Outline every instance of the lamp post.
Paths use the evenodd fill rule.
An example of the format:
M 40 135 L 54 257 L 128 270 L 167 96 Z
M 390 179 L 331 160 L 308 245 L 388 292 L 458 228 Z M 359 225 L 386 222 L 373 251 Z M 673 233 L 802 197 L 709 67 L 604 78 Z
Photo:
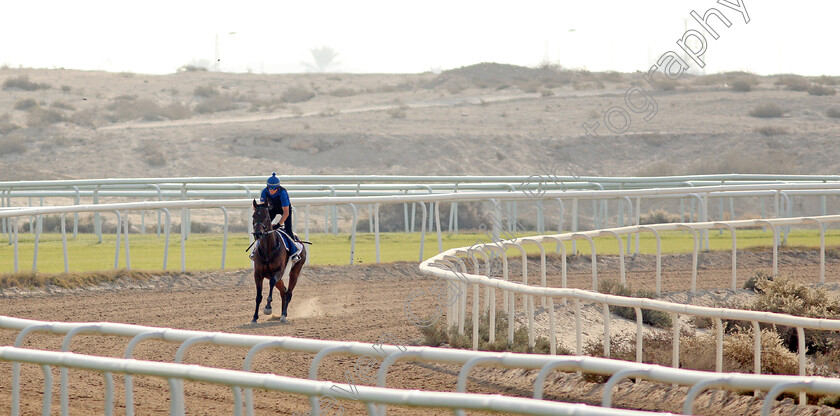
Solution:
M 220 72 L 220 54 L 219 37 L 219 33 L 215 33 L 215 59 L 214 63 L 215 67 L 215 72 Z M 238 32 L 228 32 L 227 35 L 234 35 Z

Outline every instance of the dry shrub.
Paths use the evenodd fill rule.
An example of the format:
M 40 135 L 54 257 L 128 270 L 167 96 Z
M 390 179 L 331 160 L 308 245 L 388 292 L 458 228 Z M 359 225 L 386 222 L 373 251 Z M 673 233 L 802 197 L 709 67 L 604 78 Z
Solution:
M 782 117 L 786 111 L 778 105 L 774 103 L 764 103 L 759 105 L 749 112 L 749 116 L 760 118 L 773 118 Z
M 52 87 L 49 84 L 33 82 L 30 81 L 28 75 L 19 75 L 21 76 L 6 79 L 3 83 L 3 89 L 17 89 L 27 91 L 33 91 L 41 89 L 48 89 Z
M 16 124 L 4 121 L 0 121 L 0 136 L 9 134 L 10 133 L 14 131 L 19 129 L 21 127 Z
M 46 109 L 39 107 L 34 107 L 29 113 L 27 117 L 27 127 L 41 127 L 66 121 L 66 117 L 63 113 L 53 109 Z
M 681 85 L 680 82 L 666 78 L 654 82 L 661 90 L 666 91 L 674 91 L 677 87 Z
M 18 132 L 13 132 L 4 136 L 0 136 L 0 156 L 22 153 L 26 152 L 26 137 Z
M 670 176 L 675 174 L 675 170 L 672 164 L 663 160 L 652 162 L 637 170 L 635 174 L 637 176 L 643 176 L 647 177 L 658 176 Z
M 20 110 L 25 111 L 39 106 L 36 100 L 30 98 L 26 98 L 28 99 L 23 99 L 16 101 L 13 108 L 16 110 Z
M 61 101 L 54 101 L 50 106 L 51 108 L 55 108 L 64 110 L 75 111 L 75 107 L 67 103 L 65 103 Z
M 812 288 L 798 280 L 784 276 L 776 276 L 772 278 L 757 278 L 755 286 L 760 295 L 748 308 L 752 310 L 789 314 L 796 316 L 818 318 L 837 319 L 840 315 L 840 303 L 835 299 L 829 298 L 827 291 L 822 287 Z M 840 346 L 840 334 L 833 332 L 829 332 L 809 330 L 805 332 L 805 341 L 806 349 L 809 354 L 817 352 L 827 352 Z M 779 326 L 772 328 L 779 333 L 784 344 L 789 350 L 794 352 L 798 350 L 798 337 L 796 329 L 792 327 Z
M 407 117 L 407 113 L 405 109 L 401 107 L 394 107 L 387 110 L 386 111 L 390 116 L 392 118 L 405 118 Z
M 663 209 L 659 209 L 655 210 L 651 210 L 646 214 L 640 216 L 640 224 L 654 224 L 673 223 L 677 223 L 682 221 L 680 215 L 668 212 Z
M 773 173 L 777 174 L 786 173 L 798 173 L 799 167 L 784 152 L 778 151 L 771 151 L 766 154 L 755 152 L 744 152 L 733 150 L 725 154 L 709 159 L 696 161 L 690 165 L 688 170 L 695 174 L 714 174 L 733 173 L 752 174 Z
M 206 98 L 194 106 L 194 112 L 201 114 L 206 114 L 224 111 L 229 111 L 236 108 L 235 100 L 236 102 L 235 96 L 228 94 L 219 94 Z
M 758 271 L 757 273 L 746 280 L 744 284 L 743 288 L 758 293 L 762 293 L 763 290 L 758 284 L 759 281 L 769 281 L 773 280 L 773 276 L 763 271 Z
M 101 119 L 102 116 L 97 109 L 90 108 L 74 112 L 67 120 L 79 126 L 92 128 L 97 126 L 97 121 Z
M 768 137 L 785 134 L 789 133 L 788 129 L 784 127 L 770 126 L 762 126 L 764 127 L 755 128 L 754 131 Z
M 734 91 L 739 92 L 747 92 L 751 91 L 752 86 L 749 82 L 742 80 L 736 80 L 738 81 L 734 81 L 731 85 L 731 89 Z
M 281 96 L 282 101 L 289 103 L 296 103 L 308 101 L 314 97 L 315 93 L 306 88 L 300 87 L 289 87 Z
M 493 343 L 489 343 L 489 318 L 486 314 L 479 317 L 479 342 L 478 349 L 484 351 L 506 351 L 524 353 L 548 354 L 550 350 L 550 341 L 544 337 L 535 337 L 535 345 L 532 349 L 528 343 L 528 329 L 525 325 L 515 328 L 513 343 L 508 345 L 508 325 L 507 315 L 501 311 L 497 311 L 495 319 L 495 339 Z M 471 349 L 473 345 L 472 335 L 473 331 L 472 317 L 468 313 L 464 327 L 464 335 L 458 335 L 457 325 L 446 328 L 445 320 L 439 319 L 431 325 L 419 328 L 424 337 L 424 345 L 436 346 L 447 345 L 452 348 Z M 558 345 L 557 354 L 564 355 L 572 355 L 571 351 Z
M 105 108 L 112 113 L 106 117 L 112 122 L 115 122 L 140 119 L 151 121 L 161 118 L 161 109 L 157 102 L 149 99 L 138 99 L 132 96 L 121 96 L 115 98 L 113 102 Z
M 152 143 L 147 141 L 142 144 L 140 148 L 140 152 L 144 161 L 149 165 L 153 167 L 158 167 L 165 166 L 167 162 L 166 155 L 156 146 Z
M 837 85 L 840 81 L 838 81 L 838 77 L 834 77 L 826 75 L 822 75 L 818 77 L 813 77 L 811 78 L 812 82 L 819 84 L 826 85 Z
M 193 113 L 191 109 L 187 106 L 180 102 L 174 102 L 161 109 L 161 115 L 166 118 L 170 120 L 175 120 L 184 119 L 192 117 Z
M 784 86 L 786 89 L 794 91 L 806 91 L 811 86 L 811 82 L 803 76 L 797 75 L 787 75 L 779 78 L 775 83 L 775 85 Z
M 606 278 L 599 281 L 599 292 L 619 296 L 655 299 L 656 295 L 654 292 L 641 290 L 634 291 L 628 286 L 622 285 L 617 279 Z M 664 328 L 669 328 L 672 324 L 671 316 L 667 313 L 656 310 L 642 308 L 642 322 L 655 327 Z M 636 320 L 635 308 L 630 307 L 610 306 L 611 312 L 620 317 L 630 320 Z
M 624 78 L 622 74 L 618 72 L 614 71 L 606 71 L 601 74 L 601 78 L 599 78 L 603 81 L 619 83 L 624 81 Z
M 796 354 L 790 351 L 784 346 L 778 333 L 771 331 L 761 331 L 761 374 L 798 374 L 798 359 Z M 751 373 L 754 369 L 754 334 L 751 328 L 738 330 L 725 336 L 723 341 L 724 347 L 724 371 L 733 372 Z M 712 336 L 708 334 L 709 341 L 714 345 Z M 714 354 L 714 346 L 711 350 Z M 711 368 L 706 371 L 714 370 Z
M 807 92 L 811 95 L 818 96 L 828 96 L 836 94 L 836 89 L 833 87 L 827 87 L 820 85 L 813 85 L 808 88 Z
M 350 88 L 342 87 L 343 88 L 338 88 L 329 92 L 329 95 L 336 97 L 348 97 L 356 95 L 358 95 L 360 92 L 354 89 Z
M 319 116 L 324 117 L 329 117 L 334 116 L 340 114 L 340 111 L 333 107 L 327 107 L 327 108 L 319 112 Z
M 203 86 L 197 86 L 193 92 L 193 96 L 199 98 L 208 98 L 220 95 L 220 93 L 215 86 L 209 85 Z
M 716 353 L 715 337 L 711 334 L 699 334 L 682 328 L 680 338 L 680 353 L 679 364 L 680 368 L 704 371 L 715 371 Z M 727 334 L 723 341 L 723 370 L 729 372 L 752 373 L 754 369 L 753 333 L 750 328 Z M 798 374 L 798 360 L 796 354 L 789 351 L 783 346 L 782 341 L 776 333 L 771 331 L 762 331 L 761 342 L 761 374 Z M 659 331 L 652 333 L 648 332 L 643 336 L 642 351 L 642 362 L 671 367 L 673 350 L 673 336 L 671 331 Z M 610 358 L 626 361 L 635 361 L 636 354 L 635 333 L 624 333 L 610 337 Z M 587 345 L 584 349 L 584 355 L 603 357 L 603 341 L 597 341 Z
M 287 108 L 287 104 L 278 99 L 266 99 L 252 98 L 247 100 L 252 104 L 248 111 L 255 112 L 262 110 L 269 112 L 279 109 Z

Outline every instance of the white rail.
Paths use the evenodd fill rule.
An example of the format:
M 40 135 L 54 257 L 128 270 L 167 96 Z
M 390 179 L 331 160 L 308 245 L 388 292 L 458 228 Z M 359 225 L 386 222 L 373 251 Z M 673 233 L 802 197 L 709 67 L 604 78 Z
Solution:
M 234 392 L 234 398 L 241 387 L 271 390 L 303 395 L 313 398 L 330 395 L 333 387 L 340 386 L 350 390 L 351 385 L 301 379 L 269 374 L 262 374 L 190 365 L 93 356 L 70 353 L 35 350 L 10 347 L 0 347 L 0 360 L 41 365 L 46 376 L 51 366 L 63 369 L 72 368 L 92 370 L 108 374 L 122 374 L 152 376 L 169 379 L 171 388 L 170 415 L 184 415 L 185 411 L 177 405 L 184 402 L 183 391 L 179 390 L 177 381 L 191 380 L 230 386 Z M 602 408 L 580 404 L 561 403 L 534 399 L 481 394 L 410 390 L 364 386 L 351 386 L 356 394 L 355 400 L 367 403 L 382 403 L 431 408 L 467 409 L 519 414 L 538 415 L 662 415 L 663 413 Z M 51 381 L 48 376 L 44 394 L 44 411 L 49 414 L 52 391 Z M 114 393 L 112 385 L 106 388 L 106 402 L 113 402 Z M 242 415 L 241 401 L 235 400 L 234 415 Z M 105 411 L 105 415 L 113 415 L 113 407 Z M 67 414 L 67 409 L 63 403 L 61 409 L 62 414 Z
M 724 185 L 692 188 L 690 194 L 683 189 L 666 188 L 668 189 L 573 191 L 548 191 L 536 195 L 524 192 L 466 192 L 442 194 L 426 194 L 375 196 L 307 198 L 296 198 L 296 206 L 328 206 L 347 205 L 354 213 L 351 228 L 351 264 L 354 255 L 357 212 L 356 205 L 366 204 L 375 207 L 379 204 L 420 204 L 423 212 L 422 221 L 419 260 L 423 258 L 427 214 L 426 203 L 434 207 L 432 213 L 438 239 L 438 249 L 442 251 L 442 239 L 438 206 L 442 202 L 491 201 L 496 205 L 500 201 L 520 201 L 524 200 L 559 201 L 561 213 L 563 209 L 562 201 L 571 199 L 573 203 L 573 220 L 572 231 L 577 231 L 576 214 L 577 201 L 583 199 L 602 200 L 635 198 L 635 223 L 639 224 L 641 199 L 649 197 L 695 197 L 702 202 L 701 221 L 707 220 L 709 195 L 722 196 L 730 192 L 739 195 L 784 195 L 783 189 L 794 188 L 799 191 L 830 192 L 840 192 L 840 184 L 805 184 Z M 247 209 L 250 199 L 220 199 L 214 200 L 150 201 L 145 202 L 22 208 L 0 210 L 0 219 L 27 217 L 51 214 L 61 214 L 63 247 L 66 253 L 65 214 L 84 212 L 114 212 L 118 218 L 118 233 L 120 229 L 128 230 L 128 220 L 122 221 L 121 211 L 138 211 L 159 210 L 166 215 L 166 237 L 168 242 L 169 209 L 182 208 L 182 217 L 187 217 L 190 209 L 221 209 L 224 214 L 224 237 L 221 268 L 225 267 L 227 239 L 228 208 Z M 10 244 L 14 244 L 14 271 L 19 271 L 18 250 L 18 221 L 10 220 L 9 228 Z M 380 258 L 378 212 L 374 212 L 372 223 L 374 227 L 377 263 Z M 181 270 L 185 270 L 185 242 L 188 231 L 181 227 Z M 123 234 L 126 265 L 129 269 L 130 248 L 127 231 Z M 33 270 L 37 270 L 37 245 L 40 227 L 36 227 L 36 244 L 33 259 Z M 114 269 L 119 267 L 120 239 L 118 234 Z M 708 228 L 698 228 L 708 249 Z M 775 212 L 781 213 L 780 198 L 776 198 Z M 164 270 L 168 256 L 168 244 L 164 248 Z M 637 235 L 636 248 L 638 253 L 638 236 L 642 229 L 638 228 L 633 232 Z M 69 272 L 69 262 L 65 255 L 65 272 Z M 628 214 L 633 215 L 632 203 L 628 203 Z M 579 233 L 579 238 L 588 238 L 589 234 Z M 629 253 L 630 243 L 628 235 L 627 249 Z M 572 238 L 574 251 L 576 241 Z M 563 227 L 560 223 L 557 231 Z
M 663 224 L 644 226 L 633 226 L 583 232 L 530 237 L 447 250 L 421 263 L 420 268 L 422 272 L 450 281 L 449 289 L 458 299 L 447 304 L 447 324 L 457 323 L 459 329 L 464 327 L 466 298 L 469 292 L 466 286 L 474 284 L 484 286 L 491 300 L 491 320 L 496 289 L 502 290 L 503 308 L 512 317 L 515 311 L 515 293 L 522 296 L 521 309 L 528 320 L 530 345 L 534 346 L 534 297 L 540 297 L 546 306 L 546 299 L 550 300 L 548 312 L 551 326 L 554 326 L 554 299 L 575 301 L 576 354 L 582 354 L 582 327 L 580 317 L 580 301 L 604 305 L 604 337 L 605 355 L 609 358 L 610 326 L 609 306 L 633 307 L 637 315 L 636 340 L 637 361 L 641 361 L 643 327 L 641 317 L 641 309 L 657 310 L 671 315 L 674 323 L 674 332 L 678 334 L 679 317 L 688 315 L 714 319 L 717 325 L 716 350 L 716 371 L 722 372 L 723 338 L 721 321 L 725 319 L 751 322 L 754 329 L 755 344 L 759 345 L 761 333 L 759 323 L 796 327 L 799 334 L 799 374 L 804 377 L 806 368 L 804 330 L 821 330 L 840 331 L 840 320 L 834 320 L 798 317 L 783 314 L 677 304 L 651 299 L 629 298 L 598 293 L 598 272 L 596 266 L 597 247 L 591 238 L 606 235 L 619 236 L 649 230 L 655 234 L 658 248 L 660 244 L 658 231 L 685 229 L 692 231 L 695 239 L 691 288 L 696 291 L 698 240 L 697 231 L 715 228 L 727 228 L 733 237 L 732 276 L 732 289 L 735 285 L 737 265 L 735 228 L 766 226 L 774 231 L 773 268 L 777 274 L 778 252 L 778 227 L 793 225 L 818 224 L 821 235 L 821 281 L 825 282 L 825 224 L 840 221 L 840 215 L 833 216 L 712 222 L 685 224 Z M 582 236 L 589 240 L 592 248 L 593 292 L 575 289 L 546 287 L 544 242 L 559 244 Z M 526 259 L 522 245 L 526 242 L 540 246 L 541 256 L 540 286 L 529 285 Z M 519 247 L 523 261 L 521 284 L 509 281 L 507 247 Z M 502 258 L 502 279 L 496 279 L 480 274 L 480 267 L 476 253 L 480 253 L 488 271 L 493 259 Z M 661 285 L 661 251 L 657 249 L 656 289 L 658 295 Z M 677 367 L 679 362 L 679 337 L 675 335 L 672 356 L 673 367 Z M 754 372 L 760 375 L 761 351 L 757 346 L 755 353 Z M 508 320 L 508 343 L 513 342 L 514 320 Z M 553 332 L 549 338 L 552 354 L 556 349 L 556 336 Z M 623 256 L 620 252 L 620 275 L 624 275 Z M 478 272 L 471 274 L 466 272 L 468 262 Z M 473 313 L 473 328 L 478 326 L 478 313 Z M 473 305 L 480 303 L 475 289 Z M 563 277 L 567 273 L 563 261 Z
M 113 386 L 113 381 L 107 382 L 113 373 L 153 375 L 170 378 L 201 380 L 233 386 L 236 408 L 241 408 L 243 402 L 236 400 L 238 387 L 246 387 L 244 404 L 247 415 L 253 414 L 253 402 L 250 390 L 256 388 L 276 389 L 311 396 L 311 415 L 317 415 L 320 406 L 316 396 L 336 398 L 338 391 L 359 391 L 357 395 L 347 395 L 338 398 L 383 403 L 438 407 L 486 409 L 459 401 L 460 396 L 452 396 L 452 402 L 406 401 L 407 395 L 381 396 L 372 394 L 386 387 L 385 381 L 389 366 L 399 360 L 461 364 L 456 393 L 465 393 L 468 375 L 476 365 L 540 370 L 534 386 L 534 399 L 541 399 L 545 379 L 552 371 L 583 372 L 612 376 L 604 390 L 602 406 L 611 406 L 612 388 L 619 380 L 629 377 L 637 377 L 666 384 L 692 385 L 683 412 L 690 415 L 694 399 L 701 390 L 716 386 L 742 391 L 799 391 L 817 394 L 840 394 L 840 380 L 828 378 L 728 373 L 713 373 L 591 357 L 482 352 L 425 347 L 408 347 L 383 343 L 391 336 L 387 334 L 379 342 L 372 344 L 356 342 L 332 341 L 184 330 L 104 322 L 88 323 L 47 322 L 0 316 L 0 328 L 20 330 L 14 347 L 0 347 L 0 359 L 13 361 L 12 388 L 12 416 L 18 415 L 20 395 L 19 374 L 20 362 L 42 363 L 61 367 L 60 396 L 62 416 L 69 413 L 66 367 L 87 368 L 103 371 L 107 386 Z M 132 337 L 124 356 L 128 360 L 138 343 L 151 338 L 181 343 L 174 361 L 179 361 L 189 347 L 199 344 L 250 348 L 242 371 L 249 371 L 251 363 L 258 353 L 268 348 L 316 354 L 310 369 L 310 381 L 299 380 L 260 374 L 250 378 L 239 378 L 241 373 L 231 370 L 219 370 L 233 378 L 198 378 L 195 365 L 152 363 L 166 369 L 166 373 L 150 373 L 148 368 L 127 366 L 137 360 L 121 361 L 113 358 L 83 357 L 86 367 L 80 367 L 70 361 L 80 356 L 68 352 L 74 336 L 91 335 Z M 317 382 L 318 366 L 331 353 L 361 357 L 379 356 L 383 358 L 377 376 L 377 388 L 333 383 Z M 20 354 L 30 354 L 16 350 L 25 344 L 27 334 L 38 331 L 65 336 L 60 352 L 37 354 L 43 361 L 36 361 Z M 172 402 L 172 414 L 183 414 L 182 390 L 178 383 L 170 383 Z M 126 377 L 126 403 L 128 416 L 134 414 L 132 378 Z M 284 388 L 253 384 L 261 377 L 269 378 L 278 377 L 287 383 Z M 609 413 L 601 413 L 602 408 L 577 414 L 625 414 L 611 408 Z M 106 414 L 112 413 L 113 400 L 106 400 Z M 509 410 L 529 414 L 545 414 L 519 410 Z M 370 397 L 360 393 L 372 388 Z M 214 369 L 207 369 L 202 375 L 211 373 Z M 510 411 L 498 406 L 497 411 Z M 542 406 L 531 411 L 541 412 Z M 45 388 L 51 388 L 51 378 Z M 439 398 L 450 398 L 446 393 Z M 435 396 L 429 391 L 429 399 Z M 369 407 L 370 414 L 376 413 Z

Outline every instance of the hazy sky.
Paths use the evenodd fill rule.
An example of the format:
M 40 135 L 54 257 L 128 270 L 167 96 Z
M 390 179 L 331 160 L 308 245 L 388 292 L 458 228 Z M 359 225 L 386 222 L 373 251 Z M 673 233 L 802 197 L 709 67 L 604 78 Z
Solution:
M 840 0 L 805 0 L 796 2 L 776 0 L 742 0 L 751 20 L 747 24 L 740 13 L 712 0 L 510 1 L 506 2 L 441 0 L 417 1 L 179 1 L 42 1 L 4 0 L 0 9 L 0 65 L 32 67 L 83 69 L 167 74 L 186 64 L 213 61 L 218 49 L 221 70 L 232 72 L 305 72 L 304 62 L 312 62 L 310 48 L 327 45 L 339 52 L 334 72 L 418 72 L 453 68 L 481 62 L 496 62 L 535 66 L 545 58 L 567 67 L 625 71 L 645 70 L 667 50 L 681 51 L 676 43 L 688 29 L 701 29 L 689 14 L 693 9 L 701 15 L 714 6 L 733 23 L 728 28 L 712 17 L 712 25 L 721 36 L 716 41 L 706 34 L 707 50 L 703 57 L 708 73 L 741 69 L 762 74 L 787 73 L 840 75 L 836 30 Z

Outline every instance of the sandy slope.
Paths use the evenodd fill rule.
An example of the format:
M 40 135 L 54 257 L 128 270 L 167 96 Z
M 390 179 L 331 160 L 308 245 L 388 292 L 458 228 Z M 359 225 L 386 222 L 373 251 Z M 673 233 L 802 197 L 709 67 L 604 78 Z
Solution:
M 703 81 L 685 76 L 673 91 L 652 92 L 658 111 L 648 122 L 635 114 L 628 132 L 617 136 L 601 126 L 598 137 L 588 136 L 580 125 L 601 119 L 606 109 L 624 103 L 624 92 L 638 81 L 636 74 L 605 75 L 591 74 L 579 80 L 543 82 L 538 78 L 521 81 L 517 71 L 495 71 L 491 80 L 475 78 L 482 66 L 451 74 L 362 75 L 342 74 L 270 75 L 244 74 L 186 73 L 158 76 L 77 71 L 9 69 L 0 70 L 0 82 L 26 74 L 34 82 L 50 84 L 52 88 L 38 91 L 4 90 L 0 98 L 1 125 L 21 128 L 0 134 L 23 145 L 24 152 L 0 153 L 0 179 L 20 179 L 261 174 L 274 170 L 291 173 L 496 174 L 531 174 L 560 160 L 573 164 L 578 175 L 613 175 L 699 173 L 715 171 L 749 173 L 836 173 L 838 165 L 835 142 L 840 136 L 840 122 L 824 114 L 837 103 L 836 97 L 782 89 L 773 77 L 755 78 L 759 84 L 746 94 L 732 91 L 724 78 Z M 197 113 L 184 120 L 169 120 L 159 115 L 143 118 L 142 108 L 180 103 L 193 109 L 207 100 L 198 93 L 202 87 L 214 89 L 229 110 Z M 28 98 L 63 115 L 69 121 L 50 124 L 32 122 L 32 111 L 14 108 Z M 785 117 L 765 119 L 747 115 L 756 106 L 770 101 L 786 109 Z M 280 97 L 292 85 L 314 92 L 314 98 L 298 103 L 283 103 Z M 336 96 L 345 90 L 354 95 Z

